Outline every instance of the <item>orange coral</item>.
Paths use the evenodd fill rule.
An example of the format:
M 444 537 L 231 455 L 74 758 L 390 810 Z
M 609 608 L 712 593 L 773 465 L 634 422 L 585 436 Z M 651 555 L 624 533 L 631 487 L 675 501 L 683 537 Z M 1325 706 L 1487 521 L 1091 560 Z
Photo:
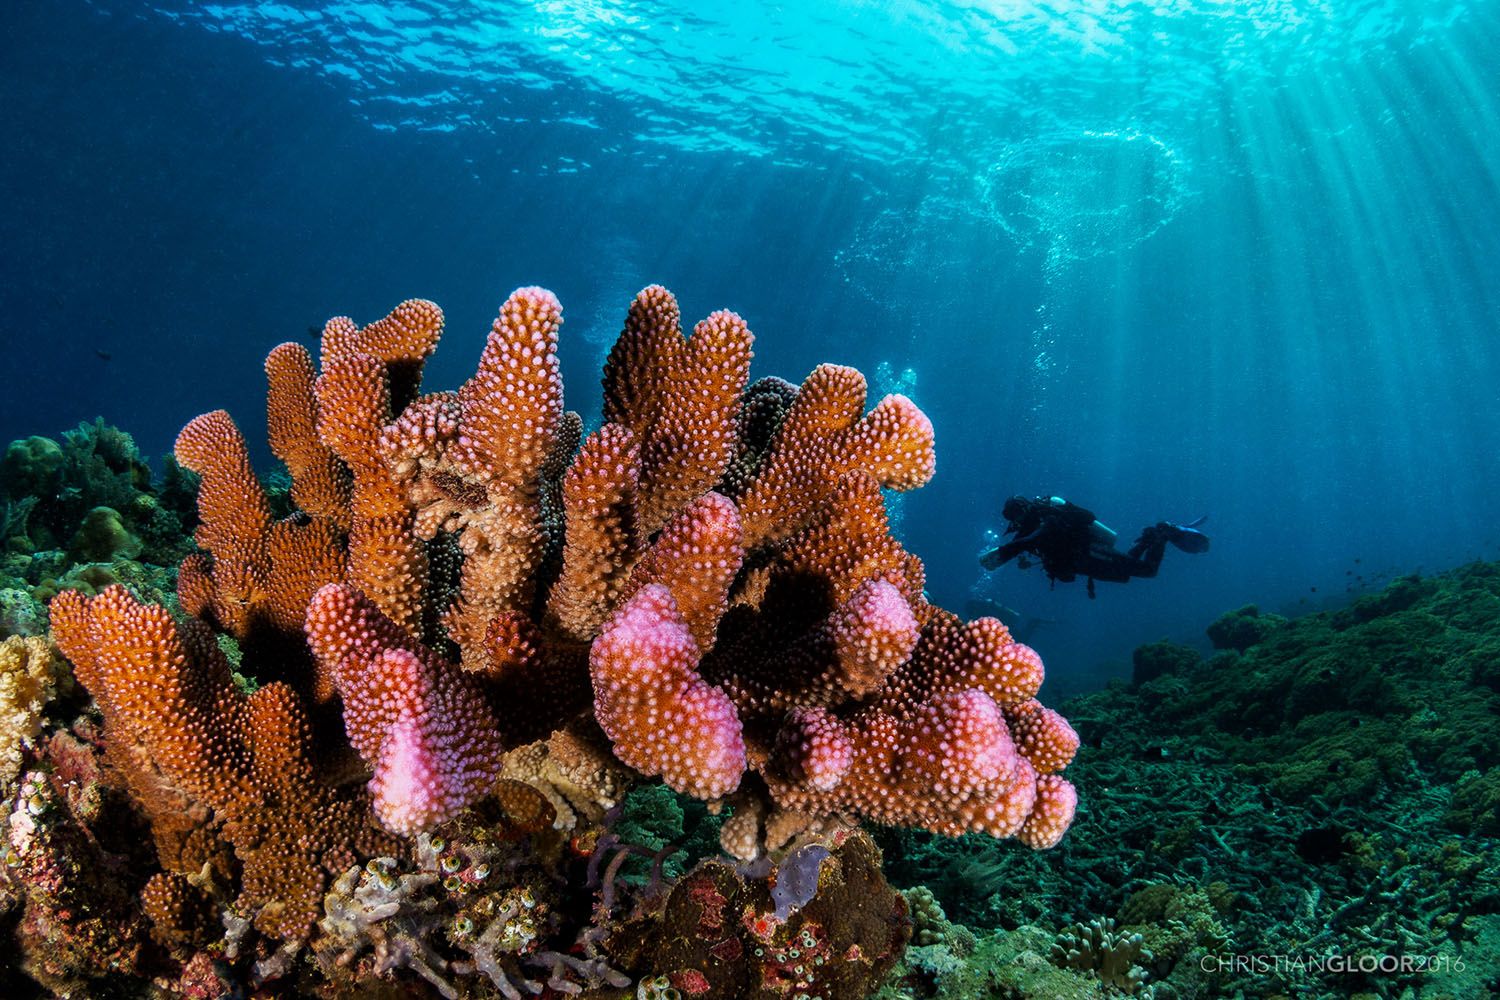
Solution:
M 227 802 L 245 765 L 244 748 L 235 737 L 237 699 L 227 664 L 221 657 L 200 660 L 191 654 L 207 651 L 188 648 L 166 608 L 138 604 L 122 586 L 111 586 L 90 600 L 75 592 L 63 592 L 51 603 L 51 622 L 58 645 L 74 664 L 77 675 L 113 720 L 150 747 L 154 759 L 168 779 L 194 797 L 212 804 Z
M 203 475 L 199 496 L 200 526 L 196 537 L 209 552 L 188 555 L 179 566 L 178 595 L 184 611 L 233 633 L 243 648 L 258 648 L 287 662 L 291 673 L 308 659 L 300 636 L 304 608 L 314 590 L 345 575 L 344 536 L 333 520 L 297 518 L 272 524 L 268 502 L 251 469 L 243 438 L 226 412 L 218 411 L 198 417 L 185 427 L 178 440 L 179 461 Z
M 351 743 L 375 770 L 369 786 L 377 814 L 388 829 L 405 834 L 416 833 L 449 818 L 488 791 L 500 768 L 500 745 L 495 721 L 475 681 L 425 648 L 414 643 L 361 594 L 345 586 L 330 585 L 319 591 L 307 609 L 308 638 L 323 668 L 334 680 L 343 699 L 345 728 Z
M 1063 770 L 1071 763 L 1079 747 L 1079 737 L 1068 722 L 1057 712 L 1041 705 L 1036 699 L 1032 698 L 1013 706 L 1006 706 L 1005 715 L 1018 749 L 1033 765 L 1039 774 L 1054 774 Z
M 718 311 L 696 325 L 691 339 L 685 339 L 679 326 L 680 312 L 669 291 L 654 285 L 636 295 L 623 330 L 605 365 L 605 420 L 629 426 L 641 442 L 642 486 L 637 523 L 642 535 L 651 535 L 688 502 L 717 484 L 735 453 L 739 409 L 751 362 L 753 337 L 741 318 L 729 311 Z
M 340 354 L 326 361 L 316 383 L 319 436 L 350 469 L 354 475 L 352 505 L 355 518 L 371 519 L 407 513 L 405 499 L 384 458 L 381 445 L 381 430 L 392 418 L 391 395 L 384 365 L 377 359 L 367 354 Z
M 268 595 L 269 613 L 277 627 L 289 632 L 300 631 L 307 604 L 314 592 L 324 584 L 342 580 L 345 574 L 345 555 L 342 536 L 336 524 L 326 520 L 299 521 L 289 520 L 276 523 L 270 529 L 267 546 L 271 567 Z
M 663 584 L 671 593 L 700 650 L 709 651 L 715 644 L 718 625 L 728 606 L 728 594 L 743 562 L 742 538 L 738 513 L 733 503 L 717 493 L 707 492 L 683 508 L 661 531 L 644 557 L 634 569 L 627 595 L 650 583 Z
M 930 608 L 922 594 L 923 576 L 920 560 L 906 551 L 890 533 L 884 503 L 878 482 L 866 472 L 855 471 L 845 474 L 835 485 L 825 506 L 777 550 L 774 566 L 779 577 L 819 580 L 828 588 L 827 597 L 830 602 L 845 602 L 865 581 L 878 576 L 898 585 L 920 622 L 925 621 Z
M 497 480 L 519 491 L 533 490 L 542 466 L 554 446 L 562 413 L 562 386 L 556 353 L 558 332 L 562 321 L 561 306 L 551 292 L 538 288 L 521 288 L 510 294 L 495 321 L 475 375 L 458 392 L 462 415 L 462 431 L 453 460 L 470 475 L 486 482 Z
M 355 474 L 352 495 L 353 524 L 350 530 L 348 577 L 393 620 L 413 636 L 421 635 L 423 590 L 427 571 L 426 553 L 412 534 L 412 516 L 402 488 L 385 462 L 381 430 L 391 419 L 391 389 L 384 363 L 372 355 L 324 347 L 324 368 L 316 383 L 319 406 L 318 434 Z M 355 334 L 345 330 L 346 347 L 357 340 Z
M 1035 703 L 1042 661 L 993 618 L 967 623 L 925 601 L 923 564 L 890 534 L 881 490 L 919 487 L 934 474 L 932 425 L 907 398 L 890 395 L 866 413 L 866 381 L 854 369 L 820 365 L 799 388 L 773 378 L 747 385 L 752 335 L 735 313 L 715 312 L 684 337 L 676 300 L 656 285 L 638 294 L 605 367 L 603 426 L 584 441 L 578 414 L 565 413 L 556 350 L 562 310 L 549 291 L 520 288 L 500 307 L 475 374 L 458 391 L 421 394 L 420 373 L 443 328 L 436 306 L 412 299 L 367 328 L 339 317 L 325 327 L 320 376 L 304 349 L 283 344 L 267 360 L 272 447 L 292 472 L 300 515 L 273 526 L 228 415 L 206 414 L 184 431 L 183 458 L 206 468 L 200 539 L 212 556 L 185 560 L 178 583 L 184 607 L 246 635 L 261 620 L 286 638 L 283 677 L 322 702 L 340 695 L 349 739 L 373 770 L 376 808 L 390 829 L 413 834 L 492 791 L 502 743 L 548 738 L 591 707 L 620 761 L 705 799 L 735 793 L 739 813 L 726 842 L 746 851 L 825 829 L 846 813 L 952 833 L 979 830 L 1044 846 L 1064 829 L 1076 799 L 1060 777 L 1077 744 L 1062 718 Z M 228 785 L 278 799 L 304 791 L 334 809 L 305 755 L 306 717 L 291 689 L 272 684 L 254 696 L 217 695 L 182 739 L 229 748 Z M 282 841 L 280 828 L 245 818 L 235 846 L 249 897 L 271 893 L 244 843 Z M 215 652 L 195 628 L 174 637 L 183 660 L 221 691 Z M 160 778 L 219 813 L 238 808 L 240 792 L 212 797 L 162 764 Z M 139 724 L 106 678 L 99 698 L 124 731 Z M 569 807 L 555 761 L 543 790 L 560 817 Z M 140 656 L 153 663 L 162 625 L 149 623 Z M 318 655 L 301 677 L 304 627 Z M 290 852 L 304 873 L 316 867 L 314 854 Z M 280 785 L 257 771 L 276 760 Z
M 674 296 L 662 286 L 654 285 L 641 290 L 631 303 L 622 332 L 612 347 L 605 364 L 603 381 L 604 393 L 603 413 L 605 421 L 626 425 L 639 436 L 648 430 L 652 419 L 660 408 L 660 387 L 666 376 L 665 367 L 655 362 L 669 352 L 674 341 L 681 339 L 679 306 Z
M 333 318 L 325 326 L 322 342 L 322 363 L 325 369 L 337 358 L 358 354 L 366 355 L 381 363 L 389 374 L 393 409 L 399 413 L 415 396 L 420 383 L 423 366 L 441 338 L 444 320 L 441 308 L 427 300 L 413 299 L 402 302 L 384 318 L 361 328 L 346 317 Z
M 179 602 L 185 613 L 191 616 L 208 619 L 212 616 L 215 591 L 212 575 L 212 562 L 207 553 L 195 552 L 185 557 L 178 566 L 177 591 Z
M 242 638 L 255 626 L 255 617 L 263 606 L 270 579 L 265 542 L 270 523 L 269 505 L 251 465 L 244 439 L 228 414 L 223 410 L 200 415 L 183 428 L 174 447 L 179 464 L 201 475 L 198 499 L 200 522 L 196 535 L 197 544 L 213 553 L 211 574 L 213 585 L 212 608 L 221 627 Z
M 591 648 L 590 664 L 595 696 L 595 714 L 622 762 L 648 775 L 660 775 L 671 788 L 704 799 L 718 798 L 734 790 L 746 765 L 738 715 L 722 689 L 706 684 L 697 672 L 698 648 L 669 591 L 657 583 L 642 588 L 617 614 Z
M 257 558 L 270 520 L 269 506 L 251 465 L 245 441 L 227 412 L 220 410 L 201 415 L 188 423 L 179 434 L 174 450 L 177 462 L 201 476 L 198 499 L 201 522 L 197 531 L 197 541 L 203 548 L 222 553 L 225 561 L 238 551 L 245 550 L 245 558 Z
M 326 881 L 325 863 L 337 865 L 359 845 L 373 846 L 376 840 L 362 832 L 367 807 L 351 796 L 337 793 L 319 780 L 309 757 L 310 728 L 299 698 L 286 684 L 269 684 L 247 697 L 235 690 L 226 660 L 211 639 L 178 628 L 164 609 L 137 603 L 121 586 L 111 586 L 90 600 L 75 592 L 61 593 L 52 603 L 52 626 L 60 647 L 74 664 L 78 678 L 102 706 L 111 729 L 110 759 L 129 776 L 135 790 L 161 781 L 188 803 L 198 803 L 199 829 L 210 832 L 209 809 L 240 863 L 241 905 L 266 934 L 294 938 L 306 934 L 319 908 Z M 163 793 L 145 801 L 158 830 L 159 844 L 181 845 L 183 808 L 164 809 L 172 800 Z M 163 851 L 163 863 L 195 872 L 198 859 Z
M 268 380 L 267 409 L 268 439 L 272 452 L 285 464 L 292 479 L 292 497 L 299 508 L 311 516 L 326 519 L 346 532 L 350 525 L 349 473 L 332 451 L 317 435 L 318 403 L 315 393 L 316 374 L 310 355 L 299 343 L 284 343 L 273 349 L 267 357 L 265 367 Z
M 158 872 L 150 878 L 140 893 L 142 908 L 152 925 L 152 934 L 159 941 L 168 946 L 197 946 L 206 942 L 206 932 L 214 923 L 210 900 L 202 890 L 192 884 L 185 876 L 175 872 Z
M 903 395 L 887 396 L 868 414 L 862 416 L 866 397 L 865 377 L 852 368 L 822 364 L 807 377 L 782 422 L 759 471 L 740 501 L 747 547 L 776 542 L 799 530 L 830 495 L 843 474 L 859 468 L 871 474 L 881 486 L 898 490 L 911 490 L 928 482 L 935 469 L 931 421 Z
M 545 551 L 547 537 L 541 508 L 542 472 L 557 442 L 562 418 L 562 387 L 555 350 L 562 312 L 553 294 L 537 287 L 513 291 L 495 320 L 476 374 L 459 390 L 460 425 L 457 438 L 448 449 L 448 458 L 458 478 L 483 486 L 486 507 L 470 516 L 459 541 L 466 559 L 459 601 L 449 619 L 449 629 L 464 649 L 479 647 L 490 619 L 500 612 L 526 607 L 534 596 L 535 576 Z
M 1046 849 L 1056 845 L 1070 826 L 1077 806 L 1077 792 L 1071 783 L 1054 774 L 1046 774 L 1037 778 L 1035 800 L 1026 820 L 1017 835 L 1022 842 L 1035 849 Z
M 562 494 L 565 513 L 566 535 L 562 572 L 548 599 L 549 622 L 567 637 L 586 641 L 593 636 L 620 600 L 639 553 L 636 531 L 636 491 L 640 476 L 639 452 L 634 434 L 624 425 L 606 424 L 586 440 L 578 456 L 564 476 Z

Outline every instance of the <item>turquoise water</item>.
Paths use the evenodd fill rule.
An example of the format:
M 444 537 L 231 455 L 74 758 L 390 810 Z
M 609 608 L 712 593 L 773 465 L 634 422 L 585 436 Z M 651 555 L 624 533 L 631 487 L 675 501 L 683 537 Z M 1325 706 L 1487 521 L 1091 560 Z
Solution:
M 100 413 L 159 454 L 193 414 L 227 404 L 257 440 L 265 350 L 341 312 L 369 321 L 407 295 L 433 297 L 447 309 L 450 331 L 429 378 L 444 387 L 463 379 L 494 308 L 513 286 L 544 283 L 563 298 L 569 404 L 597 417 L 596 371 L 634 290 L 653 280 L 674 288 L 690 317 L 724 306 L 741 311 L 759 336 L 756 372 L 798 380 L 819 360 L 847 361 L 926 408 L 938 429 L 939 477 L 900 505 L 907 543 L 928 561 L 932 596 L 953 607 L 978 594 L 1056 621 L 1033 637 L 1056 677 L 1081 683 L 1149 638 L 1196 635 L 1220 610 L 1250 601 L 1293 612 L 1344 599 L 1393 575 L 1500 554 L 1496 509 L 1500 368 L 1500 154 L 1495 3 L 432 3 L 140 3 L 19 0 L 2 13 L 0 122 L 11 148 L 0 164 L 0 290 L 9 355 L 28 375 L 0 397 L 0 439 L 55 431 Z M 1169 554 L 1159 578 L 1085 594 L 1011 567 L 986 578 L 975 562 L 1006 494 L 1059 493 L 1092 508 L 1127 539 L 1152 520 L 1209 514 L 1214 550 L 1202 557 Z

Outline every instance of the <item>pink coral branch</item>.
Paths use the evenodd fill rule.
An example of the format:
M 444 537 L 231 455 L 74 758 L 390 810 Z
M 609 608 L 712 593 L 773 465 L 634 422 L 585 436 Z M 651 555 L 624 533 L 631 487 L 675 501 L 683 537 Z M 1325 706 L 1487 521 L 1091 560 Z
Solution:
M 375 770 L 369 786 L 376 815 L 390 831 L 409 836 L 447 820 L 490 791 L 499 772 L 502 748 L 495 719 L 477 685 L 456 667 L 410 640 L 355 589 L 334 583 L 317 591 L 308 607 L 307 630 L 310 644 L 324 669 L 331 674 L 344 703 L 345 726 L 351 743 Z
M 595 697 L 594 713 L 623 763 L 650 775 L 660 775 L 672 789 L 704 799 L 720 798 L 736 788 L 747 763 L 740 721 L 733 704 L 720 688 L 707 684 L 696 671 L 700 651 L 669 590 L 658 583 L 643 587 L 606 625 L 591 647 L 590 667 Z

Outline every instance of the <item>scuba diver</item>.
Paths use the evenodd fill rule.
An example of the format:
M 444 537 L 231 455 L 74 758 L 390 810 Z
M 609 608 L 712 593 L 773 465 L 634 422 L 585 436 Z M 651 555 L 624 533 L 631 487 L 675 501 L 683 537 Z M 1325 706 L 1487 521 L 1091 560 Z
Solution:
M 1006 626 L 1015 641 L 1030 645 L 1035 633 L 1044 627 L 1059 625 L 1058 619 L 1037 616 L 1024 613 L 988 597 L 971 597 L 964 604 L 963 619 L 967 621 L 982 617 L 991 617 L 999 619 Z
M 1206 520 L 1206 515 L 1182 526 L 1163 521 L 1144 529 L 1127 553 L 1115 549 L 1116 533 L 1099 521 L 1091 511 L 1058 497 L 1012 497 L 1006 501 L 1002 513 L 1008 524 L 1006 533 L 1017 537 L 980 557 L 981 564 L 991 571 L 1020 556 L 1018 564 L 1023 570 L 1032 564 L 1028 556 L 1034 556 L 1052 581 L 1072 582 L 1078 575 L 1086 576 L 1088 597 L 1095 597 L 1095 580 L 1124 583 L 1133 577 L 1147 578 L 1156 576 L 1167 542 L 1188 553 L 1203 553 L 1209 549 L 1209 537 L 1195 529 Z

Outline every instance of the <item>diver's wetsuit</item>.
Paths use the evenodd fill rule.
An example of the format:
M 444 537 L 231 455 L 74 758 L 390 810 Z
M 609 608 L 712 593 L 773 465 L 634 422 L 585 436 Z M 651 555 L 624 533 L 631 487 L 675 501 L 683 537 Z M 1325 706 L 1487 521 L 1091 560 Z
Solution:
M 1018 536 L 981 557 L 981 564 L 993 570 L 1026 552 L 1037 557 L 1050 579 L 1070 583 L 1080 575 L 1087 577 L 1089 597 L 1094 597 L 1094 580 L 1123 583 L 1134 577 L 1147 578 L 1156 576 L 1168 541 L 1186 530 L 1162 521 L 1143 530 L 1131 549 L 1123 553 L 1114 547 L 1115 533 L 1098 521 L 1093 512 L 1060 498 L 1012 498 L 1005 505 L 1005 518 L 1011 523 L 1007 531 Z

